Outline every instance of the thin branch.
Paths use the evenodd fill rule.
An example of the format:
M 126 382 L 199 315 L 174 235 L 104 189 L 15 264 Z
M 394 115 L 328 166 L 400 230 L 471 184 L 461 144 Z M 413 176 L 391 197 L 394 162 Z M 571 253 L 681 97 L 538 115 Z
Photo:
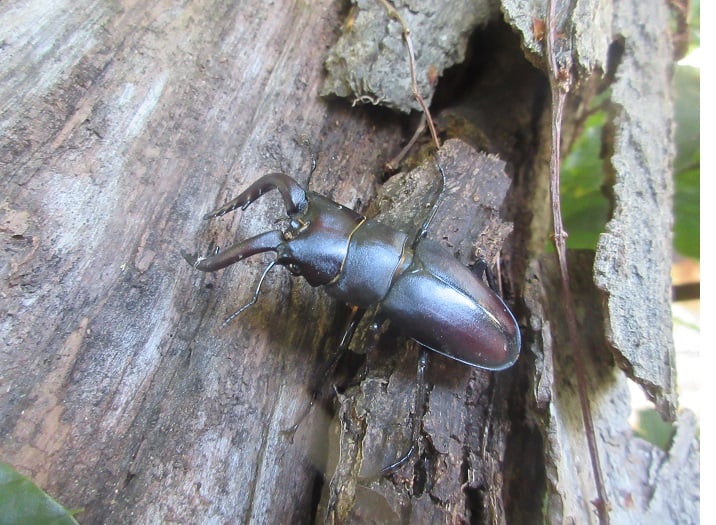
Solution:
M 569 276 L 566 255 L 566 243 L 567 233 L 564 229 L 561 214 L 560 188 L 561 140 L 561 128 L 564 106 L 571 83 L 571 73 L 569 67 L 559 67 L 555 48 L 556 40 L 556 0 L 548 0 L 548 11 L 546 19 L 546 51 L 552 99 L 550 174 L 550 181 L 554 232 L 553 237 L 559 264 L 563 297 L 565 305 L 570 344 L 574 352 L 574 359 L 580 404 L 598 498 L 594 503 L 598 513 L 599 520 L 602 525 L 609 525 L 609 504 L 603 477 L 587 388 L 587 376 L 585 366 L 584 350 L 578 342 L 577 326 L 574 301 L 569 284 Z
M 432 138 L 437 150 L 441 147 L 434 123 L 428 107 L 420 93 L 418 88 L 416 70 L 412 40 L 410 36 L 410 30 L 405 22 L 398 12 L 388 0 L 378 0 L 385 8 L 388 13 L 389 17 L 397 21 L 402 26 L 402 35 L 407 47 L 408 51 L 411 79 L 411 87 L 415 98 L 421 107 L 425 116 Z
M 425 130 L 426 126 L 426 117 L 424 113 L 420 119 L 420 121 L 413 135 L 406 145 L 402 148 L 400 152 L 385 164 L 383 168 L 386 174 L 391 175 L 397 172 L 400 164 Z

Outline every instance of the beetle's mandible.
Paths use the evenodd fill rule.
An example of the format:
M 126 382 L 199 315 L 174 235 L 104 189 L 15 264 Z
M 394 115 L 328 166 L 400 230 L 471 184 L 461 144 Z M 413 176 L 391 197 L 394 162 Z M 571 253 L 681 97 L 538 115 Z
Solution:
M 489 288 L 482 279 L 454 258 L 450 251 L 428 238 L 413 244 L 407 234 L 365 217 L 317 193 L 305 190 L 291 177 L 278 172 L 261 177 L 233 200 L 206 215 L 205 219 L 217 217 L 240 208 L 244 210 L 256 199 L 270 190 L 278 189 L 284 201 L 290 221 L 284 230 L 272 230 L 240 242 L 217 254 L 206 257 L 181 253 L 195 269 L 207 272 L 218 270 L 255 254 L 272 251 L 278 256 L 273 264 L 285 265 L 294 275 L 301 275 L 313 286 L 323 286 L 330 296 L 361 309 L 379 304 L 381 313 L 408 336 L 427 348 L 470 366 L 491 370 L 501 370 L 513 365 L 520 353 L 520 332 L 515 318 L 499 295 Z

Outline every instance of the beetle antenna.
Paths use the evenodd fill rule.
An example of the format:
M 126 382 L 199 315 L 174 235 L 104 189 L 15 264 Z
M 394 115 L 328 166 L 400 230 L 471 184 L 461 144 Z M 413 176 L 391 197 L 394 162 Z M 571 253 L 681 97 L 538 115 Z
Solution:
M 244 311 L 251 306 L 256 303 L 259 295 L 261 286 L 265 278 L 271 269 L 276 265 L 276 261 L 274 259 L 268 266 L 264 271 L 260 279 L 257 287 L 250 301 L 233 313 L 222 322 L 220 328 L 223 328 L 234 319 Z

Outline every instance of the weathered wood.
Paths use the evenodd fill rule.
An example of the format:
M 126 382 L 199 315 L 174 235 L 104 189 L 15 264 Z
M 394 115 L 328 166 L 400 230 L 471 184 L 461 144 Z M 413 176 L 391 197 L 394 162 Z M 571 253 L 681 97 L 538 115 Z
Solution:
M 572 103 L 576 105 L 565 119 L 569 128 L 584 110 L 584 101 L 593 96 L 586 81 L 595 72 L 608 73 L 609 67 L 616 76 L 610 101 L 610 135 L 605 143 L 608 176 L 605 182 L 612 191 L 614 212 L 598 245 L 594 277 L 605 298 L 605 328 L 618 363 L 654 402 L 662 417 L 673 421 L 677 409 L 674 351 L 671 323 L 670 271 L 672 244 L 672 163 L 674 158 L 671 79 L 673 48 L 668 37 L 669 17 L 668 6 L 662 2 L 653 7 L 642 2 L 602 0 L 588 0 L 577 2 L 565 2 L 558 11 L 556 27 L 560 27 L 559 58 L 562 63 L 575 65 L 578 76 Z M 541 38 L 535 24 L 535 13 L 518 1 L 503 0 L 506 20 L 521 33 L 523 44 L 534 63 L 544 63 Z M 572 132 L 567 128 L 563 144 L 568 144 Z M 542 17 L 545 10 L 535 2 L 535 7 Z M 639 304 L 650 304 L 651 308 L 641 308 Z
M 375 0 L 355 0 L 345 21 L 340 39 L 330 50 L 326 59 L 327 76 L 323 92 L 349 98 L 356 104 L 373 104 L 408 112 L 422 109 L 412 91 L 410 70 L 400 22 L 390 17 L 383 2 Z M 400 13 L 413 37 L 417 87 L 426 103 L 430 103 L 437 87 L 436 79 L 449 67 L 464 61 L 469 38 L 474 29 L 496 19 L 499 12 L 499 3 L 489 0 L 452 0 L 448 10 L 442 0 L 421 0 L 417 2 L 398 0 L 389 3 Z
M 679 522 L 698 523 L 699 448 L 693 414 L 686 410 L 677 421 L 677 435 L 667 452 L 635 435 L 628 422 L 631 409 L 627 376 L 617 365 L 609 351 L 602 310 L 593 306 L 599 303 L 600 293 L 593 282 L 592 273 L 594 253 L 585 251 L 570 253 L 571 282 L 578 313 L 580 343 L 586 351 L 591 406 L 597 432 L 600 456 L 611 506 L 609 514 L 612 523 Z M 535 371 L 530 387 L 534 395 L 528 401 L 527 410 L 533 429 L 539 429 L 545 459 L 546 499 L 544 503 L 545 521 L 551 523 L 564 521 L 565 517 L 577 523 L 596 523 L 590 488 L 594 485 L 580 409 L 572 355 L 564 350 L 570 346 L 566 328 L 560 321 L 564 316 L 564 305 L 559 295 L 560 285 L 556 263 L 552 257 L 545 257 L 530 268 L 532 276 L 525 287 L 524 298 L 531 313 L 530 327 L 535 339 L 524 350 Z M 513 507 L 510 522 L 527 522 L 531 518 L 522 508 Z M 517 493 L 530 490 L 532 480 L 516 481 L 512 488 Z M 678 481 L 672 476 L 676 469 L 680 470 Z M 673 491 L 663 490 L 674 485 L 681 487 Z
M 603 293 L 607 312 L 605 329 L 616 356 L 622 367 L 643 389 L 665 419 L 675 420 L 678 404 L 676 386 L 676 369 L 671 318 L 671 275 L 673 232 L 673 161 L 675 156 L 673 110 L 671 43 L 663 38 L 663 29 L 669 23 L 667 6 L 662 4 L 647 16 L 646 6 L 639 2 L 619 4 L 614 23 L 614 31 L 626 37 L 618 75 L 613 88 L 612 126 L 608 145 L 611 155 L 609 165 L 614 194 L 614 212 L 599 242 L 594 268 L 595 280 Z M 634 308 L 641 302 L 649 307 Z
M 70 508 L 82 508 L 82 523 L 223 522 L 308 522 L 312 517 L 314 485 L 320 484 L 321 438 L 325 432 L 317 418 L 303 424 L 292 445 L 279 431 L 290 426 L 308 401 L 308 390 L 330 328 L 337 306 L 321 293 L 277 270 L 268 278 L 258 304 L 225 329 L 219 329 L 220 320 L 250 298 L 266 260 L 259 257 L 213 275 L 201 275 L 183 262 L 179 248 L 205 250 L 211 241 L 223 247 L 266 228 L 282 214 L 279 199 L 267 197 L 245 212 L 207 223 L 200 216 L 268 171 L 282 170 L 306 181 L 313 156 L 319 157 L 311 186 L 350 206 L 369 200 L 380 165 L 400 148 L 400 122 L 319 98 L 323 55 L 340 23 L 336 2 L 144 3 L 135 4 L 83 2 L 62 5 L 39 1 L 2 5 L 2 140 L 2 332 L 1 455 Z
M 676 404 L 669 296 L 671 165 L 673 155 L 669 77 L 671 53 L 665 34 L 668 23 L 666 6 L 662 4 L 648 17 L 641 3 L 595 1 L 558 3 L 558 60 L 577 74 L 562 131 L 565 150 L 579 130 L 603 72 L 616 77 L 612 116 L 613 135 L 605 137 L 611 171 L 614 213 L 599 246 L 593 274 L 606 301 L 590 286 L 580 290 L 580 307 L 593 315 L 583 318 L 583 347 L 612 348 L 617 365 L 642 386 L 665 418 L 674 418 Z M 508 508 L 507 515 L 518 522 L 531 518 L 540 507 L 549 521 L 593 521 L 589 492 L 594 483 L 585 448 L 574 386 L 566 393 L 564 386 L 572 375 L 570 352 L 559 325 L 565 314 L 548 305 L 560 295 L 555 287 L 541 298 L 528 297 L 520 282 L 554 279 L 554 269 L 537 268 L 550 229 L 547 166 L 549 151 L 549 116 L 544 85 L 515 59 L 514 48 L 488 28 L 484 33 L 498 38 L 478 40 L 473 49 L 483 54 L 482 60 L 500 65 L 472 71 L 478 78 L 472 86 L 474 95 L 438 119 L 448 128 L 452 125 L 480 147 L 503 155 L 516 182 L 511 204 L 517 226 L 510 267 L 518 289 L 525 293 L 525 314 L 534 332 L 535 369 L 526 355 L 520 371 L 533 386 L 535 397 L 512 396 L 514 429 L 507 455 L 517 452 L 501 471 L 514 480 L 503 487 L 501 497 L 521 502 Z M 619 467 L 627 461 L 622 451 L 640 449 L 659 456 L 654 447 L 631 437 L 626 423 L 624 377 L 607 355 L 596 355 L 588 387 L 595 417 L 614 520 L 638 522 L 664 514 L 695 521 L 698 496 L 691 497 L 698 474 L 698 446 L 688 414 L 680 420 L 682 443 L 674 446 L 683 469 L 683 492 L 690 496 L 677 500 L 641 497 L 656 487 L 646 473 L 662 461 L 640 463 L 627 473 Z M 503 1 L 502 9 L 508 22 L 521 33 L 525 57 L 544 70 L 543 27 L 546 3 Z M 380 84 L 381 90 L 372 92 L 377 102 L 389 105 L 401 94 L 390 93 L 374 76 L 375 65 L 396 53 L 388 44 L 364 66 L 352 68 L 353 96 L 359 98 L 367 88 Z M 413 519 L 420 502 L 413 489 L 413 499 L 408 506 L 400 495 L 378 497 L 394 519 Z M 416 47 L 436 45 L 441 33 L 426 25 L 411 33 Z M 430 1 L 412 3 L 409 10 L 396 1 L 397 10 L 420 25 L 421 15 L 432 13 Z M 345 41 L 364 30 L 367 6 L 358 1 Z M 357 51 L 343 51 L 347 61 L 360 54 L 374 38 L 353 44 Z M 572 271 L 576 280 L 591 276 L 592 260 Z M 501 521 L 497 504 L 481 514 L 482 521 Z M 537 495 L 533 501 L 523 495 L 543 490 L 549 502 L 545 508 Z M 531 465 L 529 477 L 519 470 L 526 464 Z M 444 62 L 427 60 L 440 71 Z M 592 307 L 603 304 L 603 316 Z M 533 418 L 542 421 L 534 427 L 529 421 Z M 360 416 L 366 411 L 352 407 Z

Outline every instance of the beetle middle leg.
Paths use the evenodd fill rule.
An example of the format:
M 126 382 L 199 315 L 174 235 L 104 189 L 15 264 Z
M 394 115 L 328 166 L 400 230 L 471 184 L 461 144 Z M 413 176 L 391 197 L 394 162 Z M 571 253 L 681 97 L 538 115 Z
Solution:
M 311 389 L 311 396 L 308 404 L 291 427 L 280 432 L 289 437 L 289 441 L 292 442 L 294 436 L 304 419 L 309 415 L 316 403 L 324 398 L 324 392 L 325 386 L 329 381 L 338 363 L 348 349 L 353 336 L 358 325 L 366 312 L 365 308 L 352 307 L 351 311 L 348 316 L 345 327 L 338 346 L 336 350 L 331 357 L 324 365 L 318 375 L 319 379 L 314 388 Z

